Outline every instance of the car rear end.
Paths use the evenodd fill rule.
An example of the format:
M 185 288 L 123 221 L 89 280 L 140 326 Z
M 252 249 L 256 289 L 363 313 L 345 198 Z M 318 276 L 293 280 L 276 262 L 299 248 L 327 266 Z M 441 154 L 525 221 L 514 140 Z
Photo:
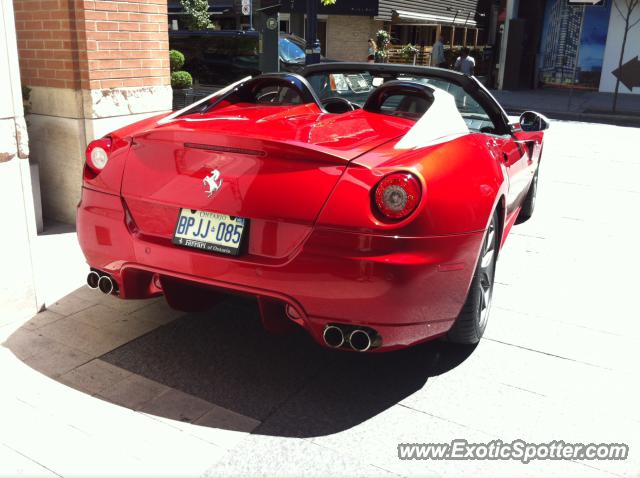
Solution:
M 420 154 L 408 153 L 401 162 L 393 146 L 413 124 L 410 120 L 360 112 L 336 117 L 311 112 L 304 106 L 283 109 L 244 109 L 242 124 L 230 113 L 211 122 L 182 119 L 158 126 L 157 117 L 118 131 L 89 145 L 77 221 L 78 237 L 91 269 L 89 285 L 125 300 L 164 295 L 171 306 L 186 311 L 204 310 L 229 292 L 257 296 L 265 328 L 278 331 L 295 323 L 305 328 L 320 344 L 351 350 L 392 350 L 444 334 L 450 327 L 464 301 L 483 231 L 441 235 L 436 227 L 447 228 L 424 213 L 426 189 Z M 435 224 L 435 233 L 424 233 Z

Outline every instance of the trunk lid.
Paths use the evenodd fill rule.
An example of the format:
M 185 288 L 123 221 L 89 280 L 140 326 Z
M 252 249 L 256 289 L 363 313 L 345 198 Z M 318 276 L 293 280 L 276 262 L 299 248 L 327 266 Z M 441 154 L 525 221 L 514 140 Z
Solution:
M 360 155 L 405 133 L 412 125 L 405 120 L 374 115 L 360 111 L 338 116 L 317 113 L 310 110 L 310 104 L 294 107 L 263 107 L 225 108 L 224 113 L 183 117 L 163 125 L 156 126 L 134 137 L 123 175 L 122 195 L 141 234 L 171 239 L 181 207 L 249 218 L 254 235 L 256 230 L 268 231 L 280 245 L 271 248 L 271 257 L 280 257 L 294 248 L 304 237 L 304 232 L 312 225 L 348 163 Z M 220 187 L 210 195 L 212 178 Z

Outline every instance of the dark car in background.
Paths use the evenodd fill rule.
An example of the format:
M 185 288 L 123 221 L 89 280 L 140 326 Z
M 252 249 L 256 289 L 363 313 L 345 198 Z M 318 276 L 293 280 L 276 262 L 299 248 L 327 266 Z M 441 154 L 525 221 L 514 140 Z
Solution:
M 185 63 L 183 69 L 191 74 L 194 80 L 194 87 L 217 87 L 225 85 L 247 76 L 255 76 L 261 73 L 259 69 L 258 46 L 258 31 L 222 31 L 208 30 L 206 31 L 169 31 L 169 49 L 180 50 L 185 56 Z M 300 72 L 305 64 L 305 40 L 294 35 L 280 32 L 279 44 L 280 71 Z

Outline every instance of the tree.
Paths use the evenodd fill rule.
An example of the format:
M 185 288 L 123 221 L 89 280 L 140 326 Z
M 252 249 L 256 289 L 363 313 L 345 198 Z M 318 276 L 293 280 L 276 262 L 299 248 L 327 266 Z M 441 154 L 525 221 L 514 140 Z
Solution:
M 622 45 L 621 47 L 618 66 L 618 72 L 622 69 L 625 50 L 629 31 L 640 23 L 640 18 L 631 23 L 631 19 L 634 12 L 640 4 L 640 0 L 613 0 L 613 4 L 619 14 L 625 22 L 625 27 Z M 613 106 L 613 112 L 616 112 L 620 82 L 621 82 L 619 77 L 617 77 L 614 95 Z M 621 9 L 619 3 L 623 4 Z
M 209 5 L 208 0 L 180 0 L 187 17 L 187 22 L 189 30 L 202 30 L 213 27 L 208 12 Z
M 188 29 L 193 30 L 201 30 L 214 27 L 213 26 L 208 12 L 209 4 L 208 0 L 180 0 L 182 6 L 187 16 Z M 320 0 L 324 6 L 330 6 L 335 4 L 337 0 Z

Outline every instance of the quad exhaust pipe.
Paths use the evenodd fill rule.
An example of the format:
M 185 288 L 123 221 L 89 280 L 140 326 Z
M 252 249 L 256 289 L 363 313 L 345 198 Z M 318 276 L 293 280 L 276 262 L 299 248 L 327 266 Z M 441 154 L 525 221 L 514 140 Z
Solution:
M 110 276 L 106 275 L 104 275 L 100 278 L 99 282 L 98 287 L 100 291 L 107 295 L 109 295 L 113 293 L 115 289 L 114 283 Z
M 367 331 L 360 329 L 355 329 L 349 336 L 349 343 L 353 349 L 359 352 L 366 352 L 371 348 L 372 344 L 372 339 L 370 335 Z
M 102 274 L 93 270 L 88 273 L 87 279 L 87 286 L 92 289 L 96 290 L 96 289 L 100 290 L 103 294 L 109 295 L 118 292 L 117 284 L 110 276 L 106 274 Z
M 344 346 L 348 346 L 355 351 L 361 352 L 365 352 L 380 345 L 382 341 L 377 332 L 371 329 L 360 329 L 362 328 L 350 329 L 345 331 L 341 325 L 327 325 L 323 332 L 323 340 L 328 347 L 335 348 L 339 348 Z
M 97 272 L 93 271 L 90 271 L 87 277 L 87 286 L 91 289 L 96 290 L 99 286 L 100 276 Z
M 345 340 L 344 334 L 342 330 L 338 327 L 334 325 L 329 325 L 324 328 L 323 337 L 325 344 L 332 348 L 339 348 L 344 344 Z

